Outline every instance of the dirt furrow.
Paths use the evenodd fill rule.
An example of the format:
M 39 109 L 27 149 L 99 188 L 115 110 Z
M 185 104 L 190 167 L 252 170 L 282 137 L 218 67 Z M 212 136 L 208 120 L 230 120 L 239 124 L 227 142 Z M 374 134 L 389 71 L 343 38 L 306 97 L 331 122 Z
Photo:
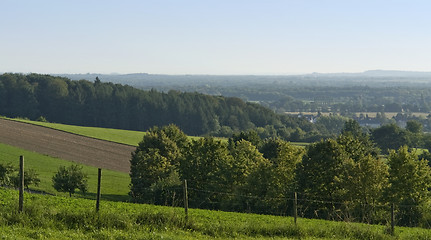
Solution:
M 97 167 L 124 172 L 129 172 L 130 168 L 130 164 L 131 152 L 135 150 L 135 147 L 115 143 L 81 136 L 39 126 L 4 119 L 0 119 L 0 143 L 2 143 L 18 147 L 23 149 L 40 153 L 55 157 Z

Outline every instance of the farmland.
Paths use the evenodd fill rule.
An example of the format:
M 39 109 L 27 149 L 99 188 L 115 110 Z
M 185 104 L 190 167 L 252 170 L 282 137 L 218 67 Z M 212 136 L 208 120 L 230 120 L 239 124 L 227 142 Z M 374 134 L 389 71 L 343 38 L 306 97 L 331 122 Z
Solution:
M 59 166 L 69 166 L 74 162 L 72 162 L 61 159 L 48 156 L 35 152 L 25 150 L 5 144 L 0 144 L 0 163 L 4 164 L 9 163 L 17 167 L 19 164 L 19 155 L 25 155 L 25 165 L 27 169 L 34 169 L 39 175 L 41 181 L 39 186 L 31 186 L 32 189 L 53 194 L 59 194 L 52 186 L 52 177 L 58 169 Z M 102 173 L 102 199 L 109 200 L 124 201 L 128 200 L 128 185 L 130 181 L 128 174 L 116 171 L 113 171 L 104 169 Z M 88 175 L 89 179 L 88 178 L 89 191 L 85 196 L 79 195 L 80 197 L 93 198 L 95 197 L 97 182 L 97 168 L 89 166 L 83 165 L 83 171 Z
M 89 191 L 86 196 L 80 195 L 80 197 L 93 198 L 95 197 L 97 179 L 97 167 L 104 167 L 102 175 L 102 199 L 118 201 L 125 201 L 129 200 L 128 194 L 129 190 L 130 178 L 128 174 L 129 168 L 130 153 L 135 149 L 132 145 L 137 145 L 145 133 L 136 131 L 129 131 L 114 129 L 95 128 L 75 126 L 60 124 L 39 122 L 20 119 L 10 119 L 0 118 L 0 128 L 2 133 L 0 136 L 0 163 L 6 164 L 10 163 L 16 167 L 18 166 L 19 155 L 24 155 L 26 168 L 36 170 L 41 180 L 40 185 L 31 189 L 54 194 L 58 194 L 52 186 L 52 177 L 58 169 L 59 166 L 70 166 L 73 162 L 84 164 L 83 170 L 89 177 Z M 113 151 L 123 151 L 122 161 L 119 161 Z M 90 139 L 82 136 L 86 136 L 124 144 L 115 144 L 105 141 L 98 141 L 94 139 Z M 61 137 L 54 139 L 42 140 L 45 136 L 50 137 L 57 136 L 61 133 Z M 85 151 L 88 146 L 93 147 L 89 152 Z M 73 149 L 73 145 L 79 143 L 76 149 Z M 97 148 L 95 143 L 104 145 L 98 147 Z M 48 151 L 44 152 L 45 147 L 49 147 Z M 101 155 L 105 150 L 107 155 Z M 56 144 L 61 144 L 64 146 L 60 147 Z M 10 124 L 14 124 L 12 130 Z M 54 129 L 61 130 L 62 132 L 54 130 Z M 15 138 L 12 142 L 10 138 Z M 67 132 L 74 133 L 69 135 Z M 100 159 L 94 156 L 100 156 Z M 39 127 L 35 125 L 44 126 Z
M 114 129 L 91 127 L 87 127 L 54 123 L 42 122 L 38 121 L 34 121 L 23 119 L 16 118 L 8 120 L 12 120 L 31 124 L 45 127 L 75 134 L 92 138 L 110 141 L 114 142 L 128 145 L 133 146 L 137 146 L 140 141 L 145 134 L 145 132 L 125 130 L 119 129 Z
M 76 194 L 74 198 L 63 197 L 66 195 L 52 196 L 26 195 L 24 214 L 19 214 L 15 211 L 17 194 L 14 190 L 1 190 L 2 198 L 0 221 L 0 229 L 5 239 L 28 239 L 36 237 L 43 239 L 135 239 L 140 236 L 144 239 L 280 239 L 292 238 L 315 239 L 427 239 L 431 233 L 425 229 L 396 227 L 395 237 L 387 234 L 388 226 L 318 220 L 298 219 L 298 226 L 294 226 L 292 217 L 257 215 L 190 209 L 188 224 L 184 219 L 184 209 L 149 205 L 144 204 L 140 205 L 105 201 L 110 200 L 128 201 L 129 181 L 129 174 L 104 170 L 102 180 L 102 201 L 100 214 L 94 213 L 94 202 L 83 198 L 94 198 L 97 168 L 85 166 L 84 170 L 89 176 L 89 191 L 87 195 Z M 41 185 L 34 189 L 52 193 L 56 193 L 51 185 L 51 179 L 59 165 L 67 165 L 72 163 L 66 161 L 3 144 L 0 144 L 0 158 L 2 162 L 13 162 L 16 166 L 19 155 L 26 155 L 26 167 L 35 169 L 40 175 Z
M 2 133 L 0 136 L 0 143 L 3 143 L 24 149 L 71 161 L 102 168 L 124 172 L 129 172 L 129 161 L 131 153 L 136 147 L 104 141 L 80 136 L 43 127 L 8 120 L 0 119 L 0 126 Z
M 29 120 L 25 119 L 17 118 L 9 119 L 11 118 L 3 118 L 6 119 L 26 123 L 33 125 L 42 126 L 48 128 L 62 131 L 96 139 L 104 140 L 127 145 L 133 146 L 137 146 L 142 139 L 146 132 L 127 130 L 119 129 L 115 129 L 95 127 L 87 127 L 83 126 L 69 125 L 57 123 L 52 123 L 36 121 Z M 187 136 L 191 139 L 195 140 L 199 138 L 194 136 Z M 227 138 L 216 138 L 225 141 Z

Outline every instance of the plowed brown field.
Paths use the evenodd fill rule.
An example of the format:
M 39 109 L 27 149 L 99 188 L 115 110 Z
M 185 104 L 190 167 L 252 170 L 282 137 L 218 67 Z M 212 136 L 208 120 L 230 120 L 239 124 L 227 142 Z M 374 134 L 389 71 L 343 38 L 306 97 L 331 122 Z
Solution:
M 131 152 L 135 150 L 135 147 L 115 143 L 81 136 L 52 129 L 44 127 L 4 119 L 0 119 L 0 143 L 11 145 L 27 150 L 36 152 L 58 158 L 101 168 L 124 172 L 129 172 L 130 168 L 130 164 Z

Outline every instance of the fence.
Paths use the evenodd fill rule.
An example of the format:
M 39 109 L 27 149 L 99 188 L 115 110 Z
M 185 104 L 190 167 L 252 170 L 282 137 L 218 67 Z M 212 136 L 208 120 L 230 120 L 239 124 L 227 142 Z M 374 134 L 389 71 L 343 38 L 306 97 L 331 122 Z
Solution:
M 292 192 L 290 197 L 269 198 L 262 196 L 236 194 L 231 192 L 227 192 L 203 189 L 195 187 L 192 182 L 184 181 L 182 188 L 177 186 L 171 188 L 157 189 L 151 188 L 141 189 L 148 199 L 140 202 L 177 207 L 184 207 L 185 211 L 185 217 L 188 218 L 188 208 L 197 208 L 237 212 L 263 214 L 269 215 L 288 216 L 293 217 L 293 222 L 298 225 L 297 218 L 309 218 L 330 220 L 335 221 L 356 222 L 385 225 L 388 227 L 389 231 L 393 233 L 395 226 L 401 226 L 431 228 L 431 209 L 420 205 L 409 205 L 384 203 L 364 203 L 352 201 L 337 201 L 333 199 L 316 199 L 301 193 Z
M 151 203 L 161 205 L 167 205 L 175 207 L 184 207 L 186 222 L 188 219 L 188 207 L 249 213 L 285 216 L 292 216 L 295 224 L 297 224 L 297 217 L 323 219 L 336 221 L 359 222 L 374 224 L 383 224 L 388 226 L 393 234 L 396 225 L 415 227 L 418 226 L 426 228 L 431 228 L 431 206 L 427 207 L 418 205 L 372 204 L 366 204 L 357 202 L 339 201 L 332 199 L 315 199 L 305 194 L 291 193 L 292 198 L 286 197 L 268 197 L 252 195 L 247 195 L 199 188 L 184 179 L 183 186 L 163 187 L 158 189 L 150 188 L 141 189 L 147 198 L 146 203 Z M 20 169 L 19 173 L 20 177 L 19 198 L 19 211 L 23 211 L 24 171 L 24 157 L 20 156 Z M 100 205 L 101 189 L 101 176 L 102 171 L 99 167 L 98 172 L 98 181 L 95 210 L 99 211 Z
M 24 188 L 25 184 L 24 180 L 25 176 L 24 169 L 24 156 L 20 156 L 19 169 L 19 198 L 18 211 L 21 212 L 23 211 L 24 203 Z M 100 208 L 101 188 L 101 183 L 102 169 L 98 167 L 98 180 L 97 185 L 96 204 L 96 212 L 98 212 Z

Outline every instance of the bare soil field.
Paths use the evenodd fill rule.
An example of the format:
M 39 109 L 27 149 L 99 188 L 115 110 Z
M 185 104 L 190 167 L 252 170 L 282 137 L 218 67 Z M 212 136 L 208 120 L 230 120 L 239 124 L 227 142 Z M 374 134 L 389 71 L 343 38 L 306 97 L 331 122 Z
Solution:
M 124 172 L 128 173 L 130 169 L 130 162 L 131 154 L 136 148 L 132 146 L 125 145 L 81 136 L 52 129 L 44 127 L 4 119 L 0 119 L 0 143 L 6 144 L 28 150 L 74 162 L 106 169 Z

